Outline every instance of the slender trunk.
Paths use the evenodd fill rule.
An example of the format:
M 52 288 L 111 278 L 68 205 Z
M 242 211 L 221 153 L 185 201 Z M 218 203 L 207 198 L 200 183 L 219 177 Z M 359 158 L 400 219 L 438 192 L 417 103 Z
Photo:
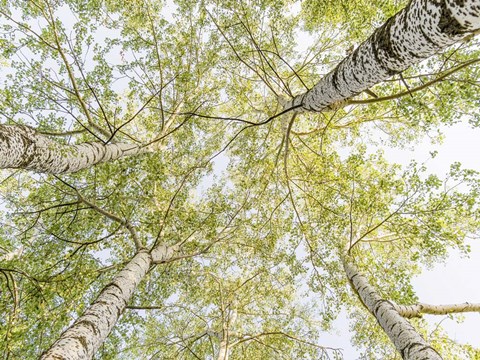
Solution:
M 60 337 L 42 356 L 40 360 L 70 360 L 91 359 L 106 339 L 118 320 L 128 303 L 138 285 L 150 269 L 153 264 L 158 264 L 172 259 L 179 247 L 160 245 L 150 252 L 146 250 L 139 251 L 132 259 L 114 278 L 111 283 L 106 286 L 95 301 Z
M 331 72 L 322 79 L 309 91 L 296 97 L 291 101 L 286 103 L 285 108 L 297 106 L 296 111 L 320 111 L 341 107 L 347 99 L 394 75 L 403 71 L 412 65 L 436 53 L 440 50 L 462 39 L 467 35 L 480 29 L 480 8 L 478 0 L 464 0 L 460 1 L 450 0 L 412 0 L 409 5 L 387 21 L 384 25 L 376 30 L 373 35 L 358 47 L 352 54 L 347 57 Z
M 409 318 L 420 317 L 424 314 L 439 315 L 443 315 L 455 313 L 476 312 L 480 312 L 480 303 L 470 303 L 465 303 L 457 304 L 435 305 L 422 303 L 411 305 L 402 305 L 394 304 L 396 310 L 404 317 Z
M 64 145 L 50 139 L 46 136 L 39 134 L 32 128 L 26 126 L 16 125 L 0 125 L 0 168 L 19 168 L 54 174 L 69 173 L 75 172 L 92 166 L 96 164 L 113 160 L 126 156 L 138 154 L 147 151 L 134 144 L 117 143 L 111 144 L 104 144 L 100 142 L 83 143 L 76 145 Z
M 231 333 L 230 330 L 234 325 L 237 319 L 238 314 L 236 308 L 231 308 L 232 304 L 228 304 L 228 311 L 225 311 L 222 305 L 222 313 L 227 316 L 223 320 L 222 328 L 222 332 L 217 334 L 220 341 L 219 348 L 218 357 L 217 355 L 217 360 L 229 360 L 230 348 L 233 346 L 230 341 L 230 337 Z
M 227 339 L 225 339 L 220 342 L 219 352 L 218 355 L 217 360 L 228 360 L 229 358 L 229 350 L 228 343 Z
M 400 315 L 391 302 L 381 298 L 372 286 L 370 285 L 365 277 L 359 273 L 358 268 L 351 262 L 344 258 L 343 265 L 348 278 L 352 286 L 365 306 L 376 319 L 384 331 L 390 338 L 401 355 L 403 359 L 410 360 L 442 360 L 441 356 L 431 347 L 405 318 Z

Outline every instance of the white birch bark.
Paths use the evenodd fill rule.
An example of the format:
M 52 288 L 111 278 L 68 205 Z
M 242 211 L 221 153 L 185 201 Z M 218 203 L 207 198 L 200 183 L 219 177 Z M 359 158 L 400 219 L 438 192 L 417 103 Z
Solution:
M 229 349 L 227 340 L 222 340 L 220 343 L 218 357 L 217 355 L 217 360 L 228 360 L 229 358 Z
M 291 101 L 285 104 L 285 108 L 297 107 L 293 110 L 297 112 L 308 111 L 322 111 L 341 107 L 347 99 L 394 75 L 403 71 L 412 65 L 436 53 L 440 50 L 462 39 L 467 35 L 480 29 L 480 0 L 412 0 L 409 5 L 387 21 L 384 25 L 376 30 L 371 37 L 364 42 L 350 55 L 306 93 L 297 96 Z
M 223 319 L 222 328 L 221 332 L 214 333 L 215 336 L 220 340 L 218 352 L 217 356 L 217 360 L 228 360 L 229 358 L 231 348 L 235 345 L 230 342 L 231 333 L 230 329 L 234 324 L 236 322 L 238 313 L 236 309 L 230 309 L 226 311 L 222 308 L 222 314 L 226 315 L 226 318 Z
M 69 173 L 78 171 L 92 166 L 99 163 L 110 161 L 126 156 L 134 155 L 147 151 L 135 144 L 115 143 L 106 145 L 100 142 L 83 143 L 76 145 L 64 145 L 49 139 L 48 137 L 38 133 L 30 127 L 18 125 L 0 125 L 0 168 L 19 168 L 54 174 Z
M 140 250 L 131 260 L 102 291 L 95 301 L 60 337 L 42 356 L 40 360 L 78 360 L 91 359 L 109 335 L 128 303 L 138 285 L 150 269 L 152 265 L 170 260 L 178 249 L 178 246 L 169 247 L 162 245 L 153 250 L 151 255 L 148 250 Z
M 376 319 L 384 331 L 390 338 L 403 359 L 408 360 L 442 360 L 441 356 L 432 348 L 405 318 L 400 315 L 391 302 L 381 298 L 374 288 L 370 285 L 365 277 L 360 274 L 356 266 L 351 262 L 343 258 L 343 265 L 348 278 L 352 286 L 357 293 L 363 303 Z
M 411 305 L 403 305 L 393 304 L 395 308 L 399 313 L 402 317 L 409 318 L 420 317 L 424 314 L 439 315 L 443 315 L 455 313 L 476 312 L 480 312 L 480 303 L 467 303 L 453 304 L 435 305 L 422 303 Z
M 91 359 L 113 328 L 139 283 L 147 273 L 152 263 L 152 258 L 148 251 L 140 251 L 115 277 L 110 284 L 105 287 L 95 301 L 60 337 L 41 358 L 43 360 L 56 360 Z

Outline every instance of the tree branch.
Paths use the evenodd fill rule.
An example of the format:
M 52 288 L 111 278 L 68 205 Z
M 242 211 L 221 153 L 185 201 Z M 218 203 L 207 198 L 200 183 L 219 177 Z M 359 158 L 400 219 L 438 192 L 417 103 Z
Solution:
M 464 302 L 466 303 L 454 304 L 435 305 L 429 304 L 421 303 L 410 305 L 403 305 L 393 304 L 395 308 L 399 313 L 402 317 L 409 318 L 422 317 L 423 314 L 440 315 L 444 315 L 456 313 L 476 312 L 480 312 L 480 303 L 474 303 Z

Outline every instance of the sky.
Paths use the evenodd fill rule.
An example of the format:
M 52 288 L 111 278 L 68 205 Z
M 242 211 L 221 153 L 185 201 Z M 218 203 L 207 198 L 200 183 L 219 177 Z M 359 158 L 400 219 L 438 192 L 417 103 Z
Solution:
M 418 297 L 420 302 L 431 304 L 449 304 L 469 302 L 474 303 L 480 303 L 480 287 L 477 280 L 480 269 L 480 240 L 470 240 L 466 242 L 472 247 L 468 258 L 456 251 L 452 251 L 445 263 L 438 263 L 430 269 L 424 269 L 422 273 L 413 280 L 413 287 Z M 428 138 L 407 149 L 383 148 L 387 160 L 404 165 L 408 164 L 413 158 L 422 164 L 429 159 L 426 165 L 429 172 L 438 175 L 441 179 L 449 169 L 453 162 L 461 162 L 463 167 L 480 171 L 480 129 L 473 129 L 466 123 L 459 123 L 449 127 L 443 127 L 444 141 L 440 144 L 432 145 Z M 463 343 L 468 343 L 478 347 L 480 343 L 480 313 L 463 313 L 464 321 L 459 323 L 447 316 L 429 315 L 424 315 L 433 330 L 440 322 L 450 339 Z M 344 359 L 357 359 L 358 352 L 349 343 L 350 336 L 346 314 L 342 313 L 334 323 L 335 328 L 331 334 L 325 334 L 320 342 L 324 345 L 343 348 Z M 435 150 L 439 153 L 434 159 L 430 159 L 430 152 Z
M 480 287 L 475 280 L 480 272 L 480 241 L 469 241 L 472 250 L 468 259 L 454 251 L 444 264 L 437 264 L 432 269 L 427 269 L 413 281 L 413 286 L 421 302 L 436 304 L 442 304 L 468 302 L 480 302 Z M 408 149 L 384 149 L 386 158 L 390 161 L 406 165 L 412 158 L 422 163 L 431 157 L 429 153 L 433 150 L 437 150 L 438 154 L 435 158 L 428 161 L 426 165 L 429 171 L 437 174 L 441 177 L 448 171 L 450 164 L 456 161 L 461 162 L 464 167 L 480 170 L 480 129 L 471 129 L 465 122 L 444 129 L 445 140 L 442 144 L 432 145 L 428 139 L 417 144 Z M 426 316 L 433 326 L 440 322 L 452 339 L 478 346 L 480 342 L 480 332 L 478 328 L 480 313 L 465 314 L 465 322 L 458 324 L 444 316 Z M 349 344 L 348 323 L 343 315 L 335 323 L 336 328 L 332 335 L 325 335 L 321 342 L 322 345 L 344 348 L 345 359 L 356 359 L 357 353 Z M 314 40 L 306 34 L 302 33 L 298 35 L 300 42 L 297 51 L 304 51 Z M 216 162 L 216 171 L 222 171 L 229 159 L 220 157 Z M 170 17 L 175 6 L 169 0 L 164 12 L 166 19 Z M 298 12 L 299 8 L 293 8 L 292 13 Z
M 480 271 L 480 242 L 470 242 L 472 250 L 468 259 L 454 251 L 444 264 L 438 264 L 430 269 L 425 269 L 413 282 L 414 288 L 421 302 L 435 304 L 443 304 L 465 302 L 480 302 L 480 287 L 471 281 Z M 413 158 L 420 163 L 427 161 L 426 165 L 429 172 L 437 174 L 441 179 L 447 172 L 451 164 L 457 161 L 461 162 L 464 167 L 480 171 L 480 129 L 472 129 L 467 123 L 460 123 L 443 129 L 445 138 L 442 144 L 432 145 L 428 138 L 407 149 L 384 148 L 386 159 L 406 166 Z M 480 332 L 478 326 L 480 319 L 480 313 L 470 313 L 464 315 L 465 321 L 459 324 L 445 316 L 437 316 L 429 315 L 425 317 L 433 327 L 440 322 L 451 338 L 463 343 L 480 345 Z M 350 336 L 346 317 L 344 312 L 335 323 L 333 333 L 322 336 L 321 345 L 344 348 L 343 352 L 345 359 L 356 359 L 358 353 L 350 344 Z M 298 44 L 297 48 L 299 52 L 304 52 L 315 40 L 312 36 L 300 31 L 297 36 Z M 219 174 L 226 169 L 228 158 L 223 155 L 215 160 L 215 173 Z M 175 8 L 174 4 L 169 0 L 164 10 L 164 15 L 168 20 Z M 213 176 L 203 182 L 202 187 L 208 187 L 209 183 L 213 181 Z M 299 2 L 291 10 L 292 14 L 299 13 Z M 429 152 L 438 150 L 438 155 L 432 160 Z
M 468 242 L 472 248 L 468 259 L 457 252 L 452 252 L 445 264 L 438 264 L 432 269 L 426 270 L 414 280 L 414 287 L 421 302 L 435 304 L 444 304 L 470 302 L 480 302 L 480 287 L 475 280 L 480 272 L 480 240 L 472 240 Z M 466 168 L 474 169 L 480 172 L 480 129 L 472 129 L 467 123 L 460 123 L 448 128 L 444 128 L 445 139 L 443 144 L 433 146 L 427 141 L 422 142 L 411 151 L 400 151 L 390 150 L 386 151 L 386 156 L 394 161 L 399 163 L 410 157 L 420 160 L 428 158 L 428 153 L 433 150 L 438 150 L 438 156 L 427 163 L 428 170 L 441 176 L 447 172 L 451 163 L 458 161 Z M 442 326 L 446 329 L 452 339 L 478 346 L 480 342 L 480 333 L 479 329 L 480 313 L 465 314 L 465 322 L 460 324 L 448 319 L 442 322 Z M 430 315 L 426 317 L 433 324 L 443 320 L 447 316 L 436 316 Z
M 480 287 L 475 280 L 480 272 L 480 239 L 466 241 L 471 247 L 471 251 L 468 257 L 457 251 L 452 251 L 445 263 L 438 263 L 429 269 L 424 268 L 422 273 L 413 280 L 413 287 L 418 297 L 420 302 L 431 304 L 451 304 L 468 302 L 475 303 L 480 303 Z M 460 162 L 463 168 L 473 169 L 480 172 L 480 129 L 471 128 L 466 121 L 447 127 L 441 128 L 445 139 L 440 143 L 432 144 L 428 136 L 419 142 L 404 149 L 382 147 L 385 158 L 390 162 L 407 166 L 412 159 L 427 166 L 427 173 L 437 174 L 442 179 L 449 170 L 451 163 Z M 465 320 L 458 323 L 459 318 L 452 319 L 447 316 L 429 315 L 424 315 L 433 330 L 440 322 L 450 339 L 460 342 L 480 346 L 480 313 L 466 313 L 461 315 Z M 356 360 L 359 352 L 350 345 L 350 335 L 346 313 L 342 312 L 335 322 L 333 331 L 329 334 L 322 334 L 319 344 L 325 346 L 343 348 L 344 359 Z M 229 158 L 223 154 L 215 160 L 214 171 L 217 175 L 226 170 Z M 202 185 L 206 188 L 215 180 L 212 174 Z M 438 151 L 437 157 L 432 159 L 430 155 L 431 151 Z
M 413 286 L 421 302 L 433 304 L 445 304 L 469 302 L 480 303 L 480 287 L 475 280 L 480 272 L 480 240 L 467 242 L 472 247 L 468 258 L 456 252 L 452 252 L 445 263 L 436 264 L 433 268 L 424 270 L 413 282 Z M 390 148 L 383 148 L 385 158 L 391 162 L 406 165 L 413 159 L 421 163 L 425 162 L 429 173 L 433 173 L 443 178 L 453 162 L 460 162 L 464 168 L 474 169 L 480 172 L 480 129 L 473 129 L 465 122 L 442 128 L 445 140 L 439 144 L 431 144 L 430 139 L 426 138 L 406 149 Z M 425 315 L 433 329 L 440 322 L 450 338 L 462 343 L 480 346 L 480 313 L 468 313 L 463 315 L 464 321 L 460 323 L 445 316 Z M 349 343 L 350 337 L 346 317 L 344 313 L 337 320 L 332 334 L 323 337 L 322 345 L 343 348 L 344 359 L 356 359 L 357 352 Z M 304 53 L 314 40 L 312 36 L 300 31 L 297 36 L 298 42 L 297 50 Z M 431 160 L 430 152 L 437 150 L 437 156 Z M 292 13 L 298 13 L 299 7 L 292 8 Z

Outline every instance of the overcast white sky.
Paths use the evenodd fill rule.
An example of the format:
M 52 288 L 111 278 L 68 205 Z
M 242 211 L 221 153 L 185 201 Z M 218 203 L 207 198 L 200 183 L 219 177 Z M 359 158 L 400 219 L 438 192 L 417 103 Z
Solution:
M 443 264 L 438 264 L 429 270 L 425 269 L 413 282 L 414 288 L 421 302 L 433 304 L 444 304 L 470 302 L 480 303 L 480 287 L 477 279 L 480 272 L 480 241 L 473 240 L 468 242 L 471 246 L 471 253 L 467 259 L 456 251 L 451 253 L 447 261 Z M 409 150 L 402 150 L 385 148 L 385 157 L 390 161 L 405 165 L 415 158 L 420 164 L 430 158 L 429 153 L 434 150 L 438 151 L 438 156 L 428 161 L 426 165 L 430 173 L 436 173 L 441 179 L 447 173 L 452 163 L 457 161 L 462 163 L 463 167 L 480 171 L 480 129 L 472 129 L 467 123 L 460 123 L 444 129 L 445 139 L 443 144 L 432 145 L 428 139 Z M 463 322 L 459 323 L 444 316 L 427 315 L 425 317 L 433 327 L 440 322 L 451 338 L 463 343 L 468 343 L 475 346 L 480 346 L 480 313 L 466 313 Z M 349 341 L 348 323 L 344 317 L 340 317 L 336 322 L 336 330 L 333 335 L 325 336 L 322 345 L 344 348 L 344 359 L 357 359 L 357 352 L 350 346 Z
M 421 302 L 437 304 L 468 302 L 480 302 L 480 287 L 477 278 L 480 271 L 480 241 L 470 240 L 471 250 L 469 258 L 462 257 L 458 252 L 452 253 L 446 264 L 439 264 L 431 270 L 427 270 L 415 280 L 414 285 L 419 298 Z M 413 152 L 401 151 L 387 151 L 386 155 L 394 161 L 400 163 L 408 158 L 415 158 L 420 161 L 428 158 L 428 153 L 433 150 L 438 150 L 438 156 L 427 163 L 428 170 L 441 176 L 446 173 L 453 162 L 458 161 L 466 168 L 474 169 L 480 172 L 480 129 L 473 129 L 466 123 L 461 123 L 445 130 L 445 140 L 443 144 L 435 146 L 426 141 L 415 148 Z M 480 345 L 480 313 L 465 314 L 465 322 L 460 324 L 448 319 L 441 323 L 448 331 L 451 338 L 478 346 Z M 442 321 L 446 316 L 428 316 L 427 318 L 433 322 Z
M 438 264 L 433 269 L 426 271 L 414 281 L 414 286 L 419 298 L 423 302 L 436 304 L 466 302 L 480 302 L 480 287 L 476 280 L 480 270 L 480 242 L 470 242 L 472 251 L 468 259 L 460 257 L 458 253 L 453 253 L 445 264 Z M 467 124 L 458 124 L 445 130 L 445 140 L 443 145 L 431 145 L 428 140 L 416 146 L 411 150 L 385 149 L 385 156 L 392 162 L 406 164 L 413 158 L 422 163 L 430 157 L 429 153 L 433 150 L 438 150 L 438 156 L 427 163 L 428 169 L 442 177 L 448 170 L 451 163 L 458 161 L 468 168 L 480 170 L 480 129 L 471 129 Z M 466 314 L 464 323 L 458 324 L 451 320 L 446 320 L 441 323 L 447 330 L 451 338 L 478 346 L 480 345 L 480 313 Z M 350 337 L 346 320 L 341 318 L 337 322 L 337 335 L 327 336 L 321 341 L 321 345 L 344 348 L 345 359 L 356 359 L 357 352 L 353 350 L 349 344 Z M 299 42 L 298 51 L 304 51 L 312 42 L 313 38 L 303 33 L 299 33 Z M 171 18 L 171 13 L 174 8 L 171 1 L 167 1 L 168 5 L 163 12 L 166 18 Z M 444 320 L 445 316 L 429 316 L 433 324 Z M 224 158 L 218 162 L 217 167 L 225 168 L 226 162 Z M 299 8 L 292 8 L 292 13 L 297 12 Z
M 425 269 L 423 273 L 414 280 L 414 288 L 421 302 L 435 304 L 443 304 L 469 302 L 480 302 L 480 287 L 476 280 L 480 271 L 480 241 L 470 241 L 471 252 L 468 258 L 463 257 L 457 252 L 453 252 L 444 264 L 438 264 L 429 270 Z M 447 173 L 452 163 L 459 162 L 466 168 L 474 169 L 480 171 L 480 129 L 473 129 L 465 122 L 443 129 L 445 139 L 442 144 L 432 145 L 429 138 L 408 150 L 404 150 L 384 148 L 386 158 L 391 162 L 407 165 L 413 158 L 420 163 L 427 161 L 428 172 L 437 174 L 441 179 Z M 469 313 L 464 315 L 465 320 L 459 324 L 445 316 L 436 316 L 430 315 L 424 316 L 433 326 L 440 322 L 451 338 L 463 343 L 469 343 L 475 346 L 480 346 L 480 313 Z M 345 359 L 357 359 L 358 352 L 351 347 L 347 321 L 344 315 L 335 322 L 337 326 L 332 335 L 325 336 L 320 345 L 343 348 Z M 297 51 L 304 52 L 314 41 L 314 37 L 299 30 L 297 37 L 298 44 Z M 227 159 L 222 157 L 215 163 L 216 171 L 220 172 L 226 167 Z M 292 14 L 298 13 L 300 3 L 296 3 L 291 10 Z M 434 150 L 438 150 L 438 155 L 432 160 L 430 154 Z

